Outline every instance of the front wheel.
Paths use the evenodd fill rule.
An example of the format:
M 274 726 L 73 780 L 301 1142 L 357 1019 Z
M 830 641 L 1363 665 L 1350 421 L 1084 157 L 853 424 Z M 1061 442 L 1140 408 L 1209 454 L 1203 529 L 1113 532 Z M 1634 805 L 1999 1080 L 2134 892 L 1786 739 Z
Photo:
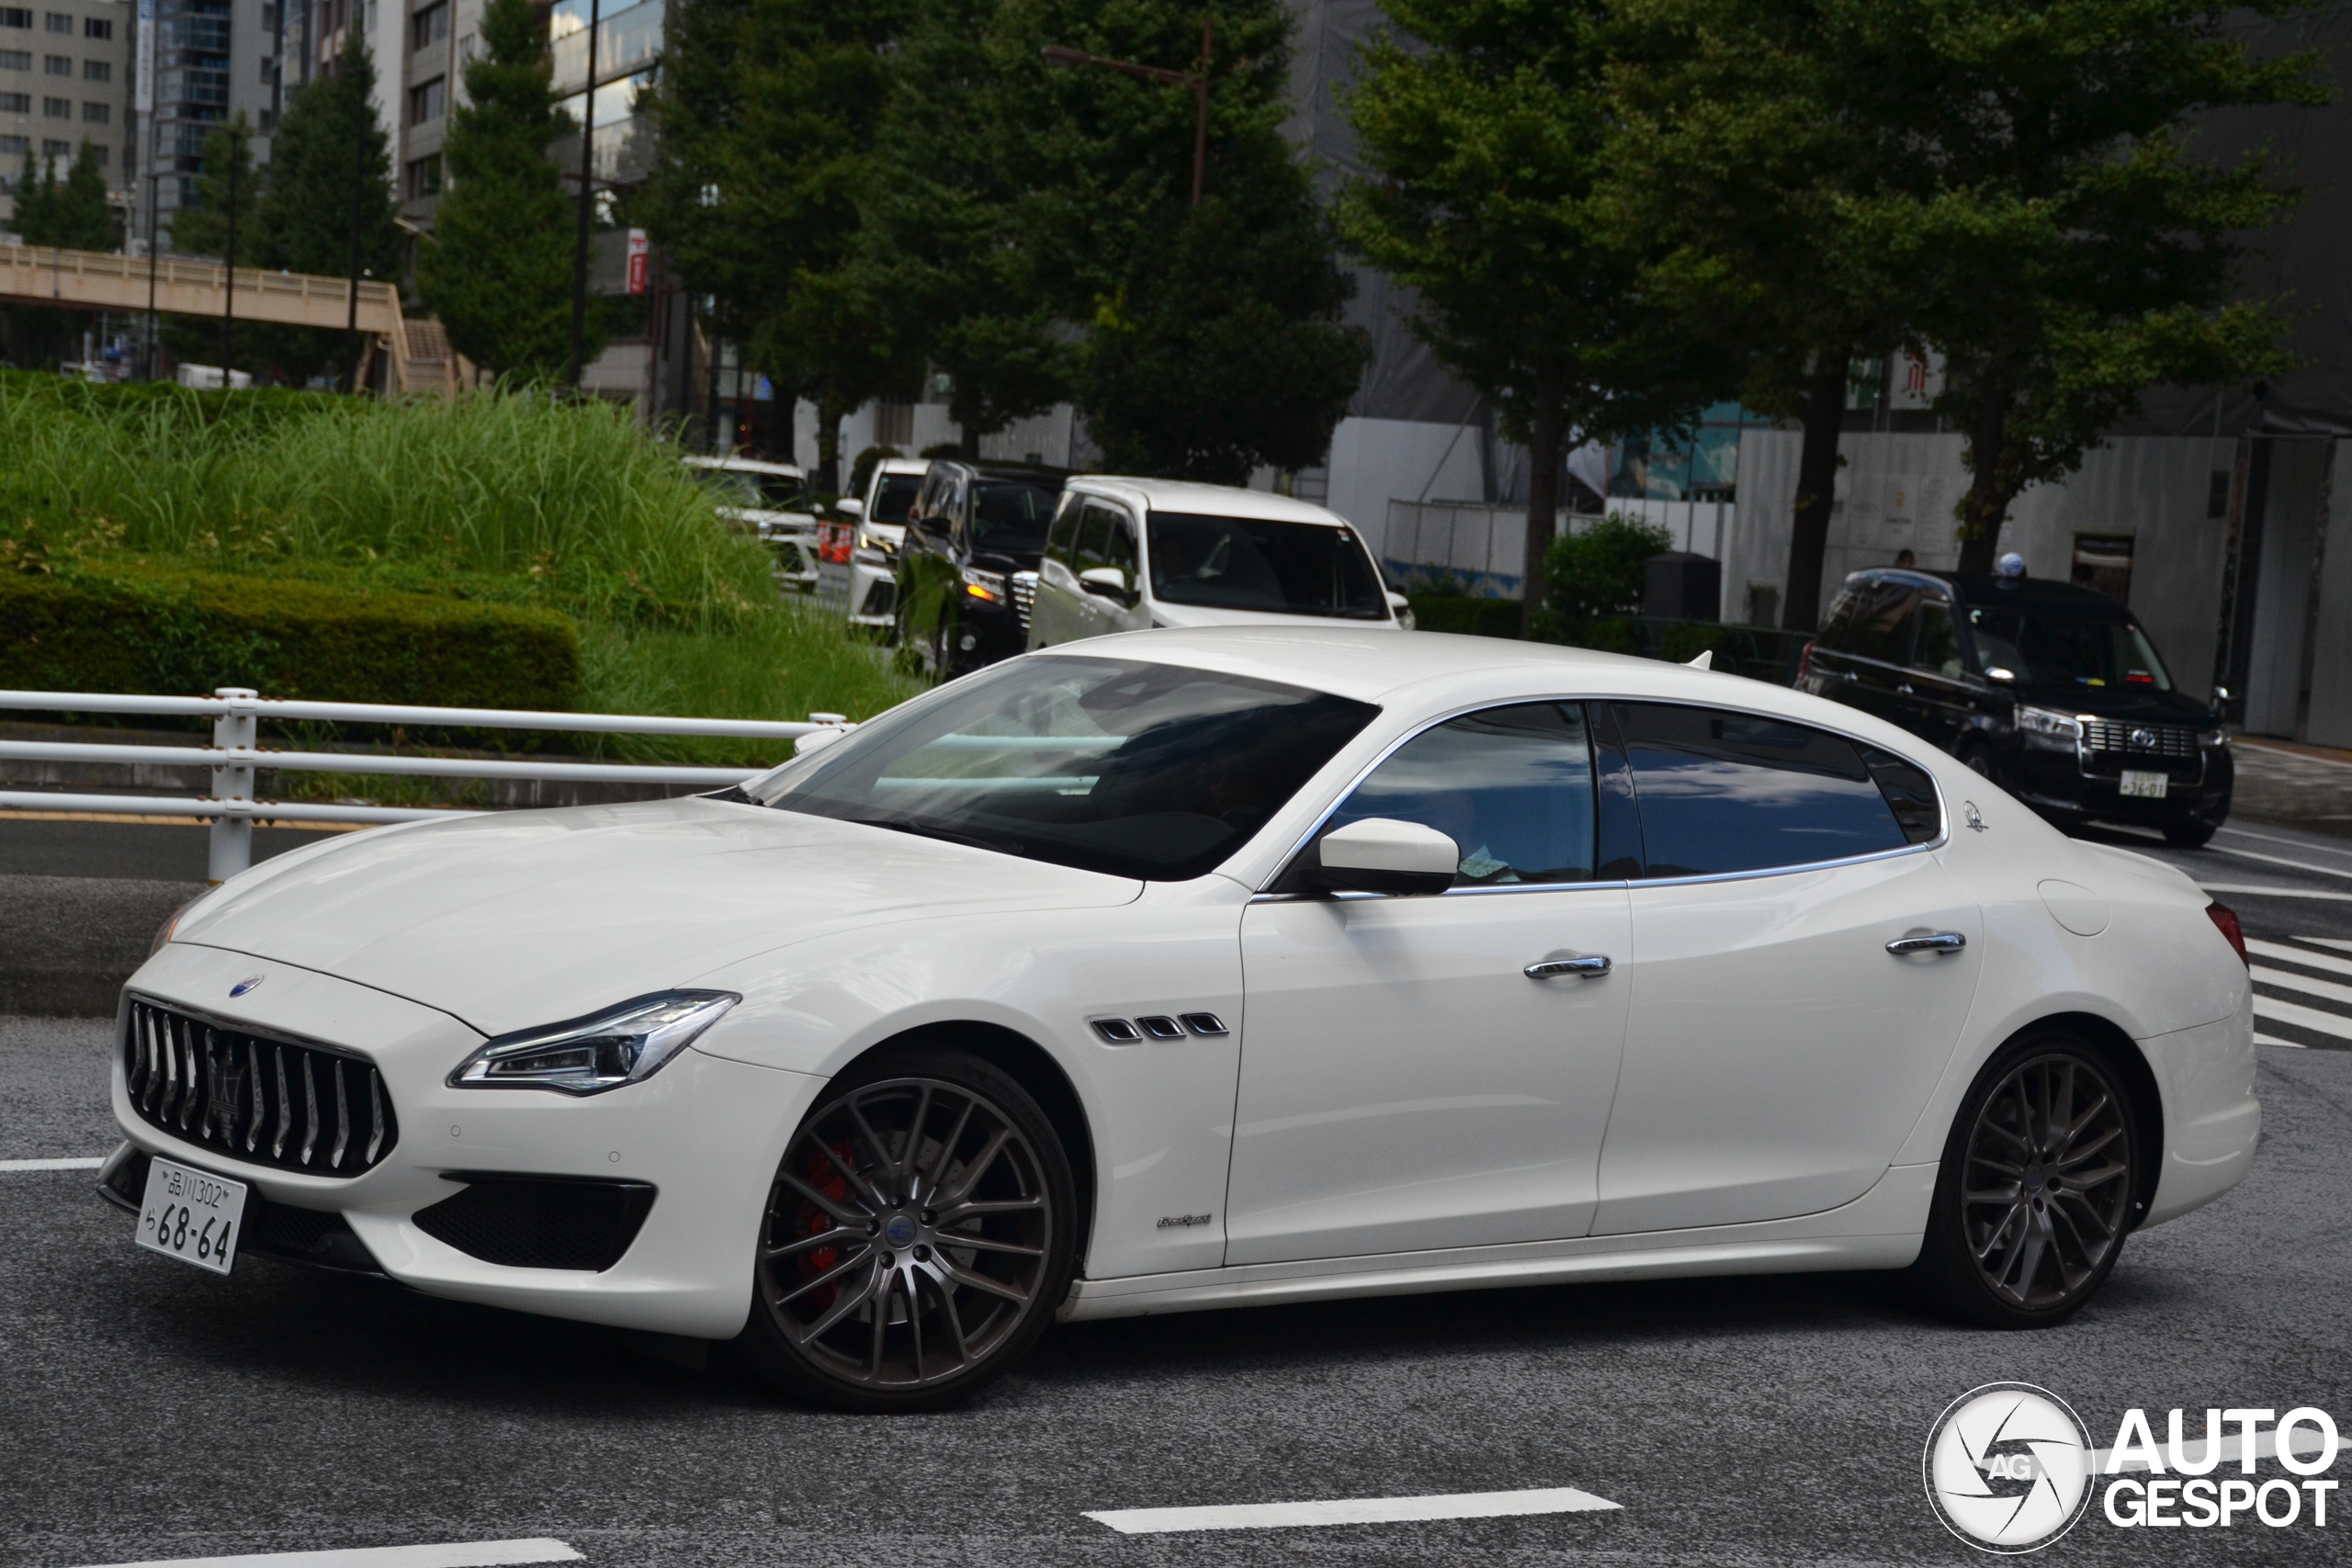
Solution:
M 1073 1266 L 1075 1190 L 1064 1149 L 1044 1113 L 1018 1082 L 988 1063 L 960 1052 L 929 1049 L 891 1055 L 840 1081 L 803 1122 L 775 1176 L 760 1235 L 748 1348 L 758 1370 L 787 1393 L 836 1408 L 862 1412 L 921 1411 L 960 1402 L 1001 1376 L 1035 1343 L 1067 1292 Z
M 2193 818 L 2165 826 L 2162 829 L 2165 840 L 2170 845 L 2182 848 L 2201 848 L 2209 842 L 2216 831 L 2216 825 Z
M 2141 1161 L 2131 1103 L 2120 1076 L 2103 1054 L 2074 1035 L 2052 1032 L 2030 1037 L 2005 1050 L 1987 1068 L 1963 1103 L 1947 1146 L 1914 1280 L 1935 1307 L 1962 1319 L 2001 1329 L 2048 1326 L 2066 1321 L 2096 1292 L 2114 1266 L 2132 1222 Z

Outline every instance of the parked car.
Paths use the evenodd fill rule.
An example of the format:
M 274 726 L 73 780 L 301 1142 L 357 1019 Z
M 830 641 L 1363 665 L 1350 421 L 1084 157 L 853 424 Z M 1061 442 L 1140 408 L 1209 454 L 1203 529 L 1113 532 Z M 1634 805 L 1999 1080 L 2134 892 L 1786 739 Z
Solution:
M 814 592 L 820 579 L 819 522 L 810 507 L 804 471 L 795 465 L 734 457 L 689 456 L 681 460 L 714 495 L 721 519 L 755 535 L 775 557 L 775 576 L 782 586 L 798 592 Z
M 835 506 L 854 520 L 847 606 L 852 624 L 888 629 L 896 624 L 898 561 L 904 541 L 907 521 L 931 464 L 922 459 L 888 458 L 876 461 L 863 497 L 842 499 Z
M 1069 482 L 1041 565 L 1028 642 L 1035 649 L 1114 632 L 1162 626 L 1354 623 L 1409 630 L 1409 608 L 1403 595 L 1386 591 L 1377 564 L 1352 525 L 1333 512 L 1286 496 L 1233 487 L 1159 479 L 1088 476 Z
M 2226 728 L 2217 708 L 2177 688 L 2150 637 L 2124 605 L 2084 587 L 2018 577 L 1972 577 L 1883 568 L 1850 574 L 1801 667 L 1800 688 L 1864 710 L 1932 741 L 2064 828 L 2097 819 L 2158 829 L 2175 845 L 2201 846 L 2229 816 L 2234 773 Z
M 1035 465 L 938 459 L 929 465 L 906 522 L 897 562 L 898 603 L 893 641 L 911 649 L 935 677 L 944 680 L 1023 651 L 1040 562 L 1067 476 L 1066 471 Z
M 997 1378 L 1055 1321 L 1501 1285 L 1720 1274 L 1902 1269 L 1952 1314 L 2001 1327 L 2062 1323 L 2101 1287 L 2131 1233 L 2210 1202 L 2246 1174 L 2259 1134 L 2248 973 L 2235 920 L 2179 872 L 2119 848 L 2070 840 L 1932 745 L 1855 708 L 1733 676 L 1589 650 L 1332 623 L 1142 632 L 1023 656 L 928 693 L 742 786 L 695 798 L 457 818 L 334 836 L 237 875 L 181 914 L 127 986 L 110 1088 L 125 1142 L 99 1173 L 144 1244 L 222 1273 L 254 1252 L 384 1275 L 420 1292 L 741 1347 L 785 1390 L 854 1410 L 934 1407 Z M 2164 1299 L 2142 1294 L 2130 1310 L 2160 1333 Z

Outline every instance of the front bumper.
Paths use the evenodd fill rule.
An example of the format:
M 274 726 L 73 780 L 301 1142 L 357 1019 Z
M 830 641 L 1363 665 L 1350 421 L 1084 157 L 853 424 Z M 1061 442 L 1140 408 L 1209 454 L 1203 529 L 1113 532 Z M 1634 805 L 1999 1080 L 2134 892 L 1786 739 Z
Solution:
M 771 1176 L 821 1079 L 688 1050 L 644 1083 L 582 1099 L 540 1090 L 450 1089 L 446 1076 L 483 1037 L 450 1015 L 369 987 L 225 950 L 173 942 L 149 960 L 129 984 L 141 997 L 226 1018 L 254 1032 L 332 1043 L 366 1055 L 379 1069 L 401 1123 L 401 1138 L 374 1169 L 343 1179 L 252 1164 L 150 1124 L 131 1108 L 119 1049 L 111 1074 L 116 1119 L 135 1148 L 246 1182 L 269 1204 L 338 1215 L 383 1274 L 426 1293 L 618 1326 L 700 1337 L 729 1337 L 741 1330 L 750 1303 L 754 1247 Z M 657 1195 L 619 1261 L 601 1271 L 505 1266 L 472 1256 L 424 1232 L 413 1216 L 459 1192 L 458 1171 L 650 1183 Z M 231 1002 L 229 987 L 260 970 L 267 983 Z
M 2228 818 L 2233 788 L 2233 766 L 2227 747 L 2206 749 L 2198 759 L 2135 758 L 2127 753 L 2084 753 L 2071 744 L 2033 743 L 2017 737 L 2008 756 L 2008 778 L 2020 799 L 2049 813 L 2155 827 L 2198 821 L 2217 825 Z M 2122 795 L 2120 775 L 2126 767 L 2163 773 L 2167 778 L 2166 794 L 2162 799 Z

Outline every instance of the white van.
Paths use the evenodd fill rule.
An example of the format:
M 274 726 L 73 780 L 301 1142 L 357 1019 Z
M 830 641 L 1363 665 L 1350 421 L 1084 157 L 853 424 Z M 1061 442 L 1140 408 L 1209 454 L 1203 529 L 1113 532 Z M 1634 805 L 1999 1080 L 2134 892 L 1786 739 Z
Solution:
M 1042 561 L 1029 635 L 1031 649 L 1120 631 L 1227 625 L 1341 625 L 1411 629 L 1405 599 L 1385 588 L 1377 564 L 1352 524 L 1322 507 L 1279 494 L 1213 484 L 1114 476 L 1082 476 L 1068 480 Z
M 931 465 L 928 459 L 894 457 L 876 462 L 864 497 L 845 497 L 835 502 L 835 510 L 856 520 L 847 604 L 852 624 L 885 630 L 894 626 L 898 566 L 910 512 Z

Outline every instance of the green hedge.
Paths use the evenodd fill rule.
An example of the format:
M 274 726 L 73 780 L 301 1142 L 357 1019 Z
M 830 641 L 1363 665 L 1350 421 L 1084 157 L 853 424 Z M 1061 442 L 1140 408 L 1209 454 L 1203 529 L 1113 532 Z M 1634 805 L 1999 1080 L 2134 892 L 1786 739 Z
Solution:
M 1423 593 L 1408 595 L 1418 630 L 1514 638 L 1521 636 L 1521 606 L 1520 601 L 1473 596 L 1462 593 Z
M 75 570 L 57 575 L 0 574 L 0 688 L 198 695 L 220 686 L 248 686 L 274 698 L 554 710 L 575 708 L 583 684 L 580 641 L 571 620 L 552 611 L 397 592 L 360 591 L 303 581 L 192 571 L 153 566 Z

